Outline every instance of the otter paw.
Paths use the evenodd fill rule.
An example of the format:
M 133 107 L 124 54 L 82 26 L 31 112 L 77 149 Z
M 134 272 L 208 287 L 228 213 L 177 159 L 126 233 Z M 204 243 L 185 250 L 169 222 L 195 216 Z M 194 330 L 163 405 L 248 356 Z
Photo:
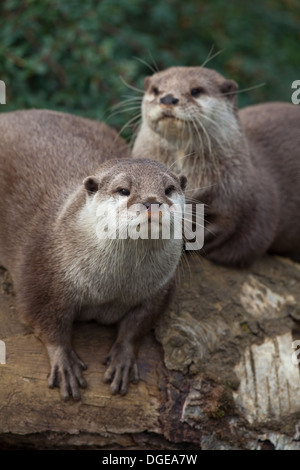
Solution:
M 139 379 L 139 375 L 137 363 L 133 351 L 130 350 L 132 349 L 113 347 L 110 352 L 106 357 L 103 362 L 108 367 L 104 375 L 104 381 L 111 384 L 110 388 L 113 395 L 119 393 L 124 396 L 127 392 L 129 382 L 138 383 Z
M 51 346 L 46 346 L 49 355 L 51 368 L 48 384 L 50 388 L 59 387 L 62 399 L 67 400 L 71 397 L 75 400 L 80 400 L 81 397 L 79 387 L 84 388 L 88 385 L 87 384 L 81 372 L 87 368 L 85 364 L 72 349 L 59 346 Z

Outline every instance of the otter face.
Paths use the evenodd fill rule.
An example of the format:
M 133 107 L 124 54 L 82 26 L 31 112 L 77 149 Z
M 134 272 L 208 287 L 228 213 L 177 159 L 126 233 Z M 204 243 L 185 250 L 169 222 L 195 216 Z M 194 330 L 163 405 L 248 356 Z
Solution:
M 149 221 L 156 219 L 160 228 L 162 225 L 163 215 L 167 213 L 171 214 L 174 208 L 183 210 L 185 201 L 184 192 L 187 179 L 183 176 L 178 176 L 171 172 L 163 165 L 157 162 L 145 159 L 125 160 L 114 162 L 110 161 L 110 166 L 106 163 L 96 176 L 87 177 L 83 182 L 87 195 L 90 216 L 99 220 L 99 216 L 103 216 L 107 219 L 113 220 L 118 219 L 118 227 L 125 229 L 135 228 L 139 225 L 149 225 Z
M 144 84 L 145 92 L 142 107 L 143 119 L 151 129 L 162 137 L 170 141 L 178 139 L 182 141 L 190 139 L 194 135 L 205 140 L 211 129 L 217 130 L 232 125 L 230 115 L 235 122 L 236 102 L 235 93 L 237 89 L 237 84 L 231 80 L 226 80 L 214 70 L 198 67 L 173 67 L 145 78 Z

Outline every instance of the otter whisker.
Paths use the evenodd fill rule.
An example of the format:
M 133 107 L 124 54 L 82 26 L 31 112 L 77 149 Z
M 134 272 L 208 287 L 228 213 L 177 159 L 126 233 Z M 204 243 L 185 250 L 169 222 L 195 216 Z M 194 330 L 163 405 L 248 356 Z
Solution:
M 176 159 L 171 165 L 167 167 L 169 171 L 171 169 L 173 165 L 174 165 L 179 161 L 188 157 L 191 155 L 192 155 L 193 152 L 191 152 L 187 154 L 182 157 Z
M 156 73 L 158 70 L 154 68 L 148 63 L 144 60 L 138 57 L 134 56 L 133 58 L 141 63 L 150 69 L 152 73 Z
M 124 113 L 132 111 L 140 110 L 140 106 L 131 106 L 131 107 L 124 109 L 120 109 L 110 114 L 107 118 L 107 120 L 109 120 L 113 117 L 122 113 Z
M 195 192 L 199 190 L 201 191 L 206 189 L 208 188 L 212 188 L 212 187 L 217 185 L 219 183 L 211 183 L 211 184 L 191 189 L 185 189 L 185 193 L 190 192 Z M 198 198 L 197 200 L 196 198 L 195 201 L 199 202 Z M 189 198 L 190 200 L 190 195 Z
M 224 52 L 225 49 L 222 49 L 212 55 L 211 56 L 214 46 L 215 45 L 213 45 L 210 50 L 208 55 L 204 62 L 201 65 L 201 67 L 205 67 L 205 65 L 216 57 L 223 52 Z
M 206 119 L 208 121 L 219 130 L 221 129 L 221 127 L 219 123 L 215 120 L 208 116 L 204 113 L 203 112 L 199 112 L 199 117 L 203 118 L 201 119 Z
M 140 128 L 141 118 L 139 118 L 139 121 L 135 124 L 134 129 L 131 130 L 131 136 L 129 140 L 129 145 L 132 150 L 135 140 Z
M 205 120 L 209 122 L 218 132 L 211 132 L 212 137 L 210 138 L 220 147 L 224 146 L 225 141 L 231 148 L 231 143 L 227 136 L 224 139 L 224 132 L 218 122 L 205 114 L 200 112 L 198 120 L 200 117 Z M 220 115 L 220 114 L 221 113 L 217 114 Z
M 209 156 L 211 156 L 212 152 L 211 140 L 209 134 L 206 130 L 206 129 L 204 125 L 200 120 L 201 119 L 197 119 L 197 124 L 199 124 L 199 125 L 203 131 L 204 134 L 207 140 L 207 141 Z
M 114 110 L 134 104 L 138 104 L 140 105 L 142 100 L 141 99 L 140 97 L 132 97 L 134 98 L 129 98 L 118 103 L 112 106 L 111 109 Z
M 201 152 L 202 158 L 197 159 L 199 164 L 200 162 L 201 167 L 199 172 L 204 174 L 204 173 L 206 169 L 205 166 L 206 166 L 205 155 L 206 154 L 204 146 L 204 142 L 203 142 L 200 130 L 196 123 L 197 122 L 203 131 L 206 138 L 207 140 L 207 136 L 205 133 L 205 129 L 203 125 L 198 123 L 198 119 L 197 121 L 193 121 L 193 125 L 196 131 L 198 138 L 199 141 L 201 145 Z M 197 160 L 195 158 L 194 160 L 193 171 L 194 173 L 194 168 L 196 164 Z M 209 155 L 211 151 L 210 144 L 210 140 L 208 141 L 209 147 Z
M 150 49 L 148 49 L 148 53 L 153 64 L 155 68 L 155 71 L 158 72 L 159 72 L 159 68 L 156 61 L 155 60 L 152 54 Z
M 119 76 L 119 77 L 123 84 L 134 91 L 138 92 L 142 94 L 144 94 L 144 90 L 133 86 L 133 85 L 128 84 L 122 76 Z
M 202 139 L 201 134 L 199 131 L 199 129 L 196 125 L 194 121 L 189 122 L 191 145 L 193 144 L 192 132 L 191 127 L 195 130 L 198 141 L 201 147 L 201 151 L 203 157 L 204 155 L 204 144 Z M 200 163 L 200 172 L 204 171 L 204 158 L 200 158 L 198 162 L 194 156 L 192 168 L 192 173 L 196 172 L 196 165 Z
M 201 155 L 202 153 L 203 157 L 205 152 L 204 145 L 200 131 L 198 126 L 197 126 L 195 120 L 191 121 L 191 125 L 192 125 L 194 130 L 195 130 L 198 141 L 201 147 Z
M 189 278 L 189 282 L 191 282 L 191 278 L 192 274 L 190 264 L 188 260 L 188 258 L 185 251 L 183 249 L 181 256 L 178 268 L 178 276 L 182 276 L 182 278 L 186 281 L 187 276 L 187 272 L 188 270 Z M 181 283 L 180 281 L 180 277 L 179 279 L 179 283 Z
M 245 92 L 254 90 L 255 89 L 262 87 L 266 85 L 266 82 L 262 82 L 262 83 L 249 87 L 239 90 L 238 90 L 231 92 L 223 93 L 215 96 L 223 96 L 234 95 L 236 94 Z
M 193 217 L 193 220 L 184 215 L 184 212 L 181 216 L 177 214 L 174 214 L 174 220 L 179 221 L 190 223 L 192 223 L 194 227 L 195 226 L 196 226 L 202 229 L 206 228 L 205 227 L 201 222 L 197 222 Z
M 114 106 L 110 108 L 111 110 L 111 112 L 123 112 L 132 107 L 140 108 L 141 106 L 139 102 L 132 101 L 128 102 L 124 102 L 120 104 Z
M 139 113 L 128 121 L 127 122 L 121 129 L 119 132 L 119 135 L 121 135 L 123 131 L 133 123 L 136 121 L 141 119 L 142 115 L 143 114 Z
M 218 154 L 216 151 L 212 152 L 212 148 L 220 148 L 224 147 L 226 141 L 227 144 L 227 139 L 224 143 L 219 136 L 219 133 L 217 133 L 218 138 L 214 138 L 216 137 L 214 135 L 210 136 L 210 134 L 206 129 L 205 125 L 201 122 L 199 118 L 198 117 L 197 122 L 202 128 L 205 134 L 205 135 L 209 140 L 208 157 L 210 160 L 211 164 L 212 164 L 210 169 L 211 171 L 211 175 L 215 177 L 219 180 L 220 172 L 220 163 L 217 156 Z M 231 147 L 231 143 L 229 143 L 230 148 Z

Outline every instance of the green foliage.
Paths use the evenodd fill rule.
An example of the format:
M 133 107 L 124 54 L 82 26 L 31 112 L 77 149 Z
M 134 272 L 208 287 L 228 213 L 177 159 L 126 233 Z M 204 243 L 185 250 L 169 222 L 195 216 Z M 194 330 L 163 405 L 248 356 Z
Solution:
M 143 77 L 152 73 L 151 69 L 163 69 L 172 65 L 202 65 L 213 47 L 212 55 L 220 51 L 207 65 L 239 82 L 241 90 L 265 82 L 263 87 L 239 95 L 240 105 L 270 100 L 290 101 L 292 80 L 299 79 L 300 2 L 296 0 L 254 0 L 250 2 L 213 0 L 152 0 L 70 0 L 63 2 L 59 0 L 3 0 L 0 5 L 0 79 L 5 81 L 7 86 L 7 105 L 1 107 L 1 111 L 33 107 L 62 110 L 106 121 L 119 129 L 139 111 L 133 108 L 124 113 L 115 114 L 108 120 L 112 106 L 123 100 L 125 95 L 141 95 L 127 88 L 123 81 L 142 89 Z

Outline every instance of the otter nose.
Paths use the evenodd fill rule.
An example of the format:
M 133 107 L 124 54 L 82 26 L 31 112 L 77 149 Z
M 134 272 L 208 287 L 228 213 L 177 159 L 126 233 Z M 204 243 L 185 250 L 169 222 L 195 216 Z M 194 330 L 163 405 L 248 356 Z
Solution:
M 151 210 L 151 205 L 158 206 L 158 207 L 161 206 L 161 203 L 155 200 L 156 201 L 152 200 L 154 201 L 148 201 L 143 203 L 144 206 L 146 207 L 147 211 Z
M 177 104 L 179 100 L 172 95 L 171 94 L 167 94 L 169 95 L 166 95 L 160 99 L 160 103 L 167 105 L 173 105 Z
M 161 206 L 161 203 L 160 203 L 156 201 L 157 202 L 147 202 L 143 204 L 146 206 L 147 210 L 152 206 L 150 205 L 154 205 Z

